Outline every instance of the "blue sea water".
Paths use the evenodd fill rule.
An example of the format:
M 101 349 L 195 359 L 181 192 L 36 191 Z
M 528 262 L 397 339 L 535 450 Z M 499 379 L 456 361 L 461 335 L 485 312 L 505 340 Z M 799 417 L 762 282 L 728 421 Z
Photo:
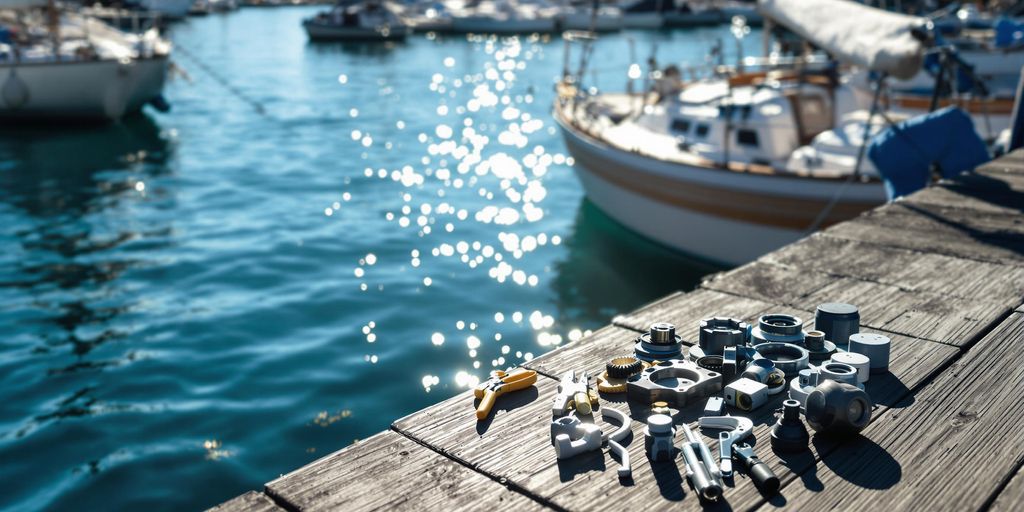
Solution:
M 687 290 L 715 268 L 682 257 L 626 231 L 585 200 L 549 111 L 562 65 L 562 42 L 556 38 L 521 37 L 508 39 L 416 36 L 397 45 L 310 44 L 298 24 L 316 8 L 250 9 L 186 21 L 171 27 L 179 73 L 166 89 L 172 112 L 149 112 L 113 125 L 70 129 L 7 127 L 0 131 L 0 411 L 0 510 L 192 510 L 211 506 L 387 427 L 395 419 L 464 390 L 493 369 L 516 365 L 607 323 L 610 317 L 676 290 Z M 656 44 L 659 63 L 702 64 L 716 39 L 734 52 L 727 27 L 675 32 L 624 32 L 599 41 L 588 79 L 604 89 L 623 90 L 631 61 L 645 62 Z M 755 35 L 744 42 L 751 54 L 760 42 Z

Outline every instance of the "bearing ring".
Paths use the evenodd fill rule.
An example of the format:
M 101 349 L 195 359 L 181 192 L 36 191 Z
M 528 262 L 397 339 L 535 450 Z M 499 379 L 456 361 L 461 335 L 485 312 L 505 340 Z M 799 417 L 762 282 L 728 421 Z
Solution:
M 751 342 L 754 346 L 769 342 L 781 342 L 802 345 L 804 341 L 803 322 L 799 317 L 781 313 L 765 314 L 759 318 L 758 325 L 751 330 Z
M 766 342 L 755 346 L 754 349 L 763 357 L 772 361 L 775 365 L 775 367 L 781 370 L 789 377 L 795 376 L 799 371 L 808 367 L 809 361 L 809 354 L 807 350 L 795 344 L 776 342 Z

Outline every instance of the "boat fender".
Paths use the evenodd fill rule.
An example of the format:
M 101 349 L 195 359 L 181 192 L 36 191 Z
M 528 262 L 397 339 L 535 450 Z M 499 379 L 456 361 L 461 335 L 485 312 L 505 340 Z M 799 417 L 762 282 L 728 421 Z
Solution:
M 162 94 L 159 94 L 149 100 L 149 104 L 154 107 L 158 111 L 164 113 L 171 111 L 171 105 Z
M 17 109 L 22 107 L 27 104 L 30 98 L 30 92 L 24 81 L 17 76 L 16 69 L 12 68 L 2 88 L 2 95 L 4 103 L 8 108 Z

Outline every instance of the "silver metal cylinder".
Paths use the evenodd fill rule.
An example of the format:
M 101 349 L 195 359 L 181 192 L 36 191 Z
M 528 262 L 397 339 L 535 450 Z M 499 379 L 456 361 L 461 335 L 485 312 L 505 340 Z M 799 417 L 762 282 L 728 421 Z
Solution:
M 859 332 L 859 325 L 860 317 L 858 308 L 853 305 L 842 303 L 826 303 L 818 306 L 816 310 L 815 321 L 815 329 L 824 332 L 826 339 L 838 345 L 846 345 L 850 335 Z
M 849 351 L 867 356 L 870 361 L 870 373 L 882 373 L 888 370 L 890 355 L 891 341 L 889 337 L 875 333 L 858 333 L 850 336 L 849 341 Z

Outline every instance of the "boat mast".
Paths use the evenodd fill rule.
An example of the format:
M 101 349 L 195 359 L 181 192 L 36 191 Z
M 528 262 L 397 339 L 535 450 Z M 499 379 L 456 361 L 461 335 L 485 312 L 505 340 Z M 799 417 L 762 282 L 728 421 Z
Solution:
M 53 46 L 53 52 L 56 60 L 60 60 L 60 47 L 61 43 L 60 32 L 60 15 L 58 9 L 54 0 L 47 0 L 46 14 L 47 18 L 47 26 L 50 33 Z

